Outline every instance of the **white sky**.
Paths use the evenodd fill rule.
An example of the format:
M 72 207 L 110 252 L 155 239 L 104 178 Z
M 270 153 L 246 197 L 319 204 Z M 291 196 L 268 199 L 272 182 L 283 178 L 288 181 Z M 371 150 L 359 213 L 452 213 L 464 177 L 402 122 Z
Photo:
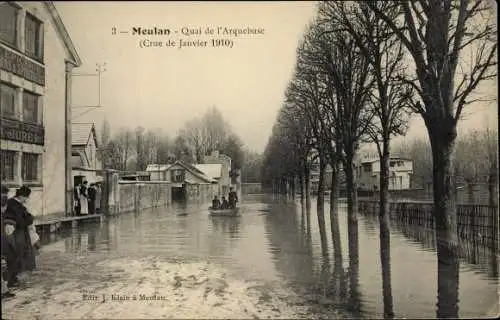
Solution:
M 101 84 L 101 107 L 75 119 L 76 122 L 96 122 L 98 129 L 105 117 L 114 129 L 124 126 L 133 128 L 138 125 L 148 128 L 159 128 L 173 136 L 186 121 L 205 112 L 206 108 L 215 105 L 232 125 L 233 129 L 250 149 L 259 152 L 263 151 L 284 97 L 284 91 L 291 77 L 295 62 L 296 47 L 303 34 L 306 25 L 315 14 L 315 2 L 235 2 L 231 3 L 172 2 L 54 2 L 84 63 L 75 73 L 94 73 L 96 63 L 106 63 Z M 210 26 L 265 28 L 265 35 L 240 36 L 234 39 L 234 48 L 139 48 L 140 39 L 167 40 L 166 36 L 132 36 L 130 32 L 133 27 L 153 28 L 169 28 L 180 33 L 183 27 L 205 29 Z M 73 106 L 98 105 L 97 77 L 74 77 Z M 491 103 L 472 106 L 467 111 L 472 114 L 460 127 L 481 127 L 487 122 L 497 127 L 497 99 Z M 409 137 L 425 135 L 425 128 L 421 120 L 416 117 L 409 132 Z M 209 40 L 209 36 L 204 35 L 187 37 L 174 34 L 171 39 L 178 42 L 179 38 L 190 40 Z M 491 84 L 483 89 L 497 97 L 496 85 Z M 129 33 L 112 35 L 112 26 Z M 75 116 L 89 109 L 73 109 Z

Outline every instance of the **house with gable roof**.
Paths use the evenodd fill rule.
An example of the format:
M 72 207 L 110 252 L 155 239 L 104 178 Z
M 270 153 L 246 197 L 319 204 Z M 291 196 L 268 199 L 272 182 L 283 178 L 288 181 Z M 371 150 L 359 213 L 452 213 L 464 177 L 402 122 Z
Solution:
M 82 180 L 86 180 L 90 182 L 95 182 L 98 176 L 97 171 L 102 169 L 102 165 L 97 155 L 98 145 L 98 141 L 94 123 L 72 123 L 72 163 L 73 185 L 74 186 L 82 182 Z
M 146 171 L 151 173 L 151 181 L 168 181 L 171 183 L 172 195 L 172 200 L 194 200 L 207 201 L 217 194 L 218 186 L 217 180 L 210 177 L 196 167 L 183 161 L 178 160 L 173 163 L 164 165 L 160 164 L 151 164 L 147 166 Z

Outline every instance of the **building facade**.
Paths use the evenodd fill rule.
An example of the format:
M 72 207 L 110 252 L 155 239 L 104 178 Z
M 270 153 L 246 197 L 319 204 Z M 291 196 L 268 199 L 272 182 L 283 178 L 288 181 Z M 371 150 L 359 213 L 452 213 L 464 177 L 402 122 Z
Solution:
M 411 188 L 411 179 L 413 172 L 413 160 L 397 157 L 391 157 L 389 164 L 389 190 L 402 190 Z M 361 161 L 357 167 L 358 187 L 363 190 L 374 191 L 379 189 L 380 169 L 380 160 L 378 159 L 369 159 Z
M 32 194 L 28 206 L 32 214 L 36 216 L 47 214 L 66 212 L 67 205 L 66 200 L 67 193 L 71 186 L 67 184 L 71 177 L 71 165 L 69 161 L 71 153 L 71 141 L 68 141 L 71 112 L 71 70 L 81 65 L 80 59 L 54 5 L 51 1 L 43 2 L 0 2 L 0 81 L 1 159 L 1 180 L 12 192 L 21 185 L 31 186 Z
M 171 164 L 167 165 L 149 164 L 145 171 L 151 173 L 151 181 L 166 181 L 170 182 L 172 195 L 171 197 L 173 200 L 204 201 L 210 200 L 213 196 L 218 194 L 218 185 L 217 181 L 207 176 L 206 174 L 195 167 L 182 161 L 178 160 Z
M 221 168 L 220 179 L 218 179 L 219 191 L 219 195 L 227 195 L 229 191 L 231 184 L 231 159 L 228 155 L 221 154 L 217 151 L 213 151 L 210 155 L 204 156 L 204 164 L 220 164 Z

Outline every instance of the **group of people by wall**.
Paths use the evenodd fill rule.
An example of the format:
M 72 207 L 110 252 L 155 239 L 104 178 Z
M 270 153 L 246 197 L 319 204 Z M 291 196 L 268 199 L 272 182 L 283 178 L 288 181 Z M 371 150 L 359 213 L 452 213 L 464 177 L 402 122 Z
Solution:
M 75 186 L 74 191 L 74 210 L 77 215 L 95 214 L 101 213 L 102 187 L 100 183 L 92 183 L 88 184 L 88 181 L 83 181 L 83 183 Z
M 1 215 L 2 219 L 1 232 L 1 261 L 2 265 L 1 280 L 2 299 L 15 296 L 13 289 L 19 287 L 19 280 L 18 275 L 23 272 L 35 270 L 36 264 L 36 256 L 40 247 L 40 238 L 35 229 L 33 216 L 26 207 L 28 201 L 32 190 L 26 186 L 22 186 L 16 190 L 14 197 L 8 198 L 9 189 L 5 186 L 1 186 Z

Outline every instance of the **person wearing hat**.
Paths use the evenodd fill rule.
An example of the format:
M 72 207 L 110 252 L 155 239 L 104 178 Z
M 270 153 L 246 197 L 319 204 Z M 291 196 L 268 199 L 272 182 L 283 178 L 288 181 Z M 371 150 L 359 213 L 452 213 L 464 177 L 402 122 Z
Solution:
M 16 257 L 14 261 L 8 261 L 8 266 L 7 279 L 9 287 L 17 286 L 18 282 L 17 275 L 24 271 L 30 271 L 35 269 L 35 252 L 31 240 L 29 229 L 34 222 L 34 218 L 28 211 L 25 205 L 31 193 L 31 189 L 26 186 L 21 186 L 16 192 L 14 197 L 7 200 L 7 208 L 5 212 L 4 226 L 4 231 L 6 235 L 14 245 Z
M 7 206 L 8 194 L 9 190 L 6 186 L 2 185 L 1 187 L 1 191 L 0 210 L 2 218 L 1 244 L 1 282 L 1 289 L 2 299 L 13 297 L 16 295 L 9 290 L 7 279 L 8 273 L 8 261 L 15 261 L 16 257 L 15 254 L 15 250 L 13 246 L 5 236 L 5 232 L 3 227 L 4 215 L 5 210 L 6 212 Z
M 228 195 L 229 205 L 230 208 L 232 209 L 236 208 L 236 204 L 238 201 L 238 197 L 236 192 L 235 192 L 233 187 L 230 187 L 230 191 Z

